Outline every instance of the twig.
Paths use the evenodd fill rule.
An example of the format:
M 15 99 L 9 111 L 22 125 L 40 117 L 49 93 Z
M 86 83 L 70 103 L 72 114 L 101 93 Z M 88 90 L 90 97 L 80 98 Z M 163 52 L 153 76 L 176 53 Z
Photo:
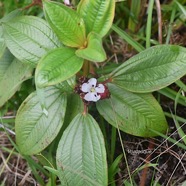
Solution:
M 15 177 L 14 182 L 16 186 L 17 179 L 17 175 L 18 172 L 17 172 L 19 164 L 20 159 L 20 155 L 18 155 L 17 158 L 17 160 L 15 168 L 15 172 L 16 174 L 14 175 Z
M 18 185 L 21 186 L 23 186 L 27 180 L 28 176 L 31 174 L 31 170 L 28 170 L 26 174 L 24 176 L 21 181 Z
M 179 161 L 173 171 L 168 181 L 166 186 L 168 186 L 173 176 L 173 175 L 181 162 L 184 157 L 185 157 L 186 153 L 186 151 L 179 160 Z
M 0 122 L 0 128 L 2 128 L 11 134 L 15 135 L 15 132 L 6 127 L 2 124 Z

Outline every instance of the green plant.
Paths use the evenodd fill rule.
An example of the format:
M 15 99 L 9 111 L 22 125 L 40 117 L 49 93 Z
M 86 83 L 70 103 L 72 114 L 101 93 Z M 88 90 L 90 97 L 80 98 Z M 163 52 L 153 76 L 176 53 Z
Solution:
M 22 12 L 19 10 L 14 11 L 0 20 L 0 28 L 3 34 L 0 41 L 2 45 L 0 53 L 0 85 L 1 89 L 0 96 L 0 106 L 3 106 L 14 94 L 20 87 L 23 81 L 32 78 L 34 68 L 35 70 L 34 78 L 36 87 L 36 91 L 30 94 L 23 102 L 18 110 L 15 122 L 16 140 L 19 151 L 25 155 L 31 155 L 40 153 L 52 143 L 50 149 L 55 149 L 57 143 L 56 165 L 52 161 L 46 167 L 50 172 L 59 177 L 62 185 L 108 185 L 107 164 L 105 146 L 102 133 L 97 122 L 88 110 L 89 107 L 96 108 L 101 116 L 113 126 L 127 133 L 138 136 L 145 137 L 150 137 L 158 135 L 155 131 L 163 133 L 167 130 L 167 122 L 160 106 L 156 100 L 152 95 L 151 92 L 164 88 L 177 80 L 185 74 L 186 64 L 186 49 L 182 47 L 174 45 L 161 45 L 152 47 L 145 50 L 136 44 L 137 48 L 142 51 L 118 67 L 108 74 L 103 74 L 97 78 L 94 63 L 99 63 L 106 60 L 106 53 L 102 45 L 102 39 L 107 33 L 111 27 L 114 16 L 115 0 L 94 0 L 80 1 L 76 11 L 60 3 L 44 0 L 43 3 L 43 8 L 46 20 L 33 16 L 19 16 Z M 147 46 L 151 45 L 147 40 Z M 117 30 L 116 26 L 112 27 Z

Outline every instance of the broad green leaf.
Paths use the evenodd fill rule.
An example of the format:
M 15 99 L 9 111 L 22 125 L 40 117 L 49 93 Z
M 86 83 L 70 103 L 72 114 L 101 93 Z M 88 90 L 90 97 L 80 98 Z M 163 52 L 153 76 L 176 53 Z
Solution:
M 83 64 L 83 59 L 76 56 L 75 53 L 75 49 L 69 48 L 60 48 L 52 50 L 48 53 L 40 60 L 38 65 L 36 69 L 36 76 L 35 74 L 36 82 L 37 86 L 41 88 L 41 87 L 45 87 L 50 85 L 54 85 L 59 83 L 68 79 L 77 73 L 81 68 Z
M 32 76 L 32 68 L 26 64 L 24 64 L 19 61 L 15 59 L 10 64 L 11 60 L 9 59 L 13 58 L 11 56 L 7 56 L 4 61 L 0 62 L 0 69 L 2 66 L 2 69 L 0 71 L 1 74 L 3 70 L 4 72 L 4 76 L 1 77 L 0 84 L 0 107 L 6 103 L 15 93 L 20 87 L 22 83 L 23 82 L 28 79 Z M 3 69 L 4 67 L 4 71 Z
M 23 9 L 17 9 L 13 11 L 6 15 L 1 19 L 0 18 L 0 23 L 7 22 L 13 19 L 18 16 L 21 16 L 23 12 Z
M 0 55 L 0 83 L 2 79 L 6 73 L 6 71 L 14 59 L 14 57 L 10 52 L 9 50 L 5 48 L 4 50 L 3 48 L 2 55 L 1 57 Z
M 87 114 L 86 115 L 78 114 L 73 120 L 65 131 L 59 143 L 56 156 L 57 162 L 57 168 L 59 172 L 59 177 L 62 185 L 75 186 L 73 185 L 80 186 L 86 185 L 91 186 L 108 186 L 106 154 L 105 146 L 102 133 L 98 125 L 91 115 Z
M 177 80 L 186 74 L 186 49 L 182 47 L 174 45 L 161 45 L 149 48 L 131 58 L 116 69 L 110 74 L 113 79 L 113 83 L 127 90 L 134 92 L 138 92 L 142 93 L 155 91 L 165 87 L 169 85 Z
M 69 93 L 72 93 L 74 89 L 74 88 L 76 85 L 76 76 L 75 75 L 71 77 L 65 81 L 63 81 L 63 82 L 56 85 L 55 86 L 59 88 L 60 90 L 61 88 L 61 91 Z
M 6 48 L 5 42 L 3 36 L 2 38 L 3 34 L 3 30 L 1 25 L 0 28 L 0 59 L 4 53 L 4 52 Z
M 146 137 L 150 137 L 157 135 L 148 129 L 152 129 L 164 133 L 167 129 L 167 123 L 164 116 L 163 112 L 159 104 L 151 94 L 138 94 L 130 92 L 120 88 L 113 84 L 109 84 L 109 89 L 111 93 L 110 99 L 101 100 L 97 102 L 97 108 L 99 112 L 110 124 L 119 129 L 127 133 L 137 136 Z
M 43 1 L 45 16 L 48 22 L 58 37 L 62 42 L 64 44 L 71 47 L 82 47 L 84 46 L 86 42 L 85 29 L 85 25 L 83 19 L 79 16 L 77 12 L 70 8 L 60 3 L 49 1 Z
M 6 48 L 6 46 L 4 40 L 5 39 L 0 38 L 0 58 L 1 58 Z M 0 30 L 1 32 L 1 28 Z
M 103 62 L 106 58 L 106 54 L 103 48 L 102 44 L 102 40 L 98 34 L 91 32 L 88 37 L 87 41 L 88 43 L 87 42 L 87 47 L 83 49 L 80 49 L 76 50 L 76 55 L 87 60 L 95 62 Z
M 36 91 L 37 97 L 40 103 L 43 113 L 47 116 L 48 116 L 48 112 L 46 102 L 46 96 L 44 96 L 45 94 L 45 88 L 39 88 L 36 83 Z
M 48 113 L 48 116 L 45 115 L 42 110 L 38 96 L 35 92 L 28 96 L 26 100 L 22 104 L 19 109 L 16 118 L 15 125 L 16 137 L 16 141 L 20 150 L 22 154 L 29 155 L 38 153 L 48 146 L 53 140 L 57 135 L 63 124 L 66 108 L 67 101 L 66 94 L 61 92 L 59 89 L 52 86 L 45 89 L 44 96 L 46 100 L 46 104 Z
M 3 31 L 6 44 L 12 54 L 22 62 L 27 63 L 29 63 L 35 66 L 41 57 L 45 54 L 52 49 L 57 47 L 60 46 L 59 42 L 57 38 L 47 23 L 47 22 L 40 18 L 32 16 L 22 16 L 18 17 L 14 18 L 16 19 L 11 19 L 11 21 L 3 23 Z
M 67 104 L 66 109 L 64 122 L 62 128 L 61 127 L 60 131 L 51 146 L 52 146 L 53 151 L 55 151 L 55 153 L 57 148 L 62 135 L 65 130 L 69 125 L 76 115 L 83 112 L 84 108 L 84 105 L 82 100 L 78 94 L 72 93 L 72 90 L 70 94 L 70 92 L 66 92 L 67 96 Z M 62 92 L 64 91 L 64 89 L 59 87 Z
M 65 81 L 63 81 L 63 82 L 56 85 L 54 86 L 59 89 L 60 89 L 61 92 L 72 93 L 76 83 L 75 76 L 74 76 L 70 78 Z M 41 105 L 43 112 L 43 114 L 44 112 L 47 117 L 48 113 L 46 106 L 45 100 L 46 100 L 44 96 L 43 98 L 43 95 L 45 90 L 44 86 L 43 88 L 38 87 L 36 83 L 36 89 L 37 95 Z
M 55 150 L 56 150 L 62 135 L 65 130 L 69 125 L 75 117 L 77 114 L 82 113 L 83 113 L 84 109 L 84 105 L 82 100 L 78 94 L 72 93 L 72 90 L 71 93 L 67 93 L 67 105 L 66 109 L 65 118 L 63 126 L 60 131 L 56 139 L 55 140 L 55 147 L 54 145 Z
M 78 6 L 77 10 L 80 15 L 84 19 L 86 27 L 86 32 L 87 36 L 90 32 L 95 32 L 99 34 L 101 37 L 105 36 L 111 27 L 113 19 L 114 19 L 115 4 L 115 0 L 81 0 Z

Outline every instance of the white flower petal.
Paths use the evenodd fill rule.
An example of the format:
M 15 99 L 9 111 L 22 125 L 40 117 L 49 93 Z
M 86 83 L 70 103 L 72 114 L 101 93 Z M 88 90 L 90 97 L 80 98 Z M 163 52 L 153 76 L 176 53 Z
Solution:
M 91 86 L 87 83 L 83 83 L 81 89 L 84 93 L 85 91 L 85 93 L 90 91 Z
M 92 93 L 87 93 L 84 97 L 85 100 L 88 101 L 92 101 Z
M 96 87 L 97 79 L 96 78 L 92 78 L 88 80 L 88 82 L 91 86 L 92 87 Z
M 68 0 L 64 0 L 64 2 L 66 5 L 70 5 L 70 1 Z
M 84 98 L 86 101 L 90 101 L 97 102 L 100 98 L 102 96 L 98 95 L 96 94 L 98 93 L 87 93 L 84 97 Z
M 104 85 L 102 84 L 97 84 L 99 85 L 95 88 L 97 93 L 104 93 L 105 89 Z
M 95 102 L 96 102 L 102 97 L 100 95 L 94 94 L 94 97 L 92 101 Z

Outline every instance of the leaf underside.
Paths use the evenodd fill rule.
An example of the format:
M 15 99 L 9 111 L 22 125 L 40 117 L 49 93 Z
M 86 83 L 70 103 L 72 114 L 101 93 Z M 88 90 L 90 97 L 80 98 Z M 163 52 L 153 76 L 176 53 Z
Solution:
M 104 142 L 102 134 L 100 129 L 98 125 L 91 115 L 87 114 L 87 115 L 78 114 L 73 120 L 65 131 L 59 143 L 57 151 L 57 166 L 60 180 L 62 185 L 66 185 L 73 186 L 73 185 L 80 186 L 84 185 L 97 186 L 107 186 L 107 169 L 106 154 Z
M 60 44 L 57 38 L 47 23 L 47 22 L 40 18 L 32 16 L 21 16 L 15 18 L 8 22 L 4 22 L 3 25 L 3 29 L 5 41 L 7 46 L 13 55 L 22 62 L 31 64 L 35 66 L 41 57 L 49 51 L 54 48 L 56 48 L 61 45 Z
M 97 108 L 99 112 L 110 124 L 119 129 L 127 133 L 137 136 L 146 137 L 150 137 L 157 135 L 148 129 L 152 129 L 164 133 L 167 129 L 167 124 L 162 110 L 158 103 L 155 99 L 151 94 L 138 94 L 127 91 L 112 84 L 109 84 L 109 90 L 111 93 L 111 98 L 103 100 L 97 102 Z
M 4 54 L 0 60 L 0 107 L 4 105 L 19 89 L 22 83 L 26 80 L 30 78 L 31 78 L 33 69 L 29 66 L 26 64 L 21 63 L 19 60 L 15 59 L 9 51 L 9 50 L 6 49 L 4 53 Z
M 170 45 L 160 45 L 147 49 L 131 58 L 113 71 L 110 76 L 112 77 L 113 83 L 129 91 L 142 93 L 155 91 L 165 87 L 169 85 L 177 80 L 183 76 L 186 72 L 186 49 L 182 47 L 178 46 Z
M 45 88 L 44 95 L 46 103 L 46 108 L 49 114 L 46 116 L 41 107 L 39 99 L 36 92 L 32 93 L 22 104 L 19 109 L 16 118 L 15 125 L 16 137 L 16 141 L 20 150 L 22 154 L 29 155 L 35 154 L 40 152 L 50 144 L 57 135 L 63 124 L 66 109 L 66 105 L 67 101 L 66 94 L 61 92 L 59 88 L 53 87 Z

